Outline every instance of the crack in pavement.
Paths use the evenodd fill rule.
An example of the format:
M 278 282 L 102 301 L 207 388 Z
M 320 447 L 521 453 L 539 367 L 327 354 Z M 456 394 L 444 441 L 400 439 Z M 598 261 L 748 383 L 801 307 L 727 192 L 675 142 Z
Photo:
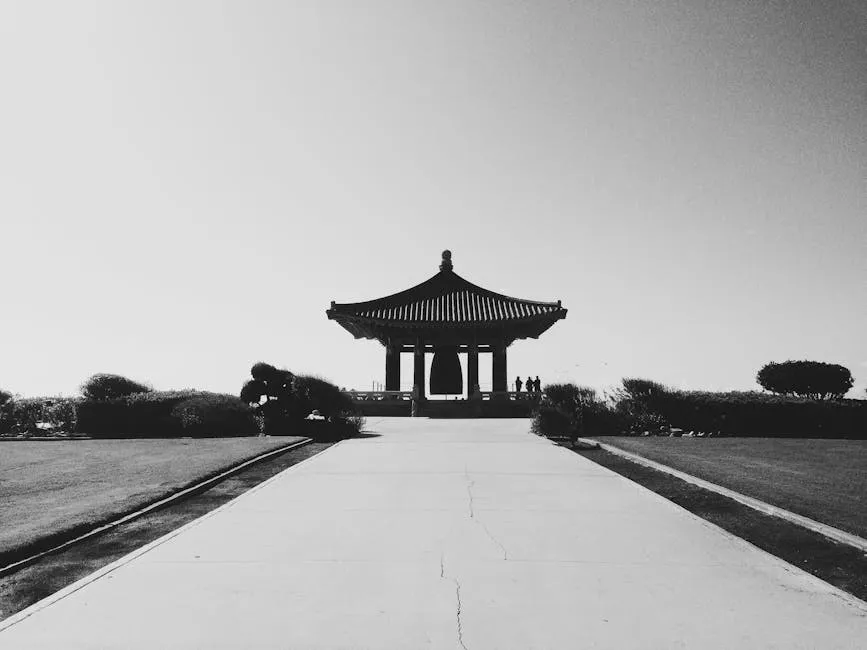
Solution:
M 472 489 L 475 484 L 475 480 L 471 479 L 468 473 L 467 467 L 465 465 L 465 477 L 467 481 L 467 490 L 469 502 L 468 504 L 469 510 L 469 517 L 473 520 L 475 516 L 474 509 L 474 497 Z
M 455 578 L 453 580 L 456 586 L 456 594 L 457 604 L 456 617 L 458 641 L 460 645 L 464 650 L 468 650 L 464 642 L 463 638 L 462 617 L 461 619 L 462 612 L 461 589 L 460 583 Z
M 490 540 L 500 549 L 503 554 L 503 560 L 508 560 L 508 553 L 503 544 L 496 539 L 490 531 L 485 523 L 475 516 L 473 488 L 476 482 L 471 478 L 465 465 L 465 477 L 467 481 L 467 490 L 469 501 L 469 516 L 473 521 L 481 526 Z
M 508 561 L 508 553 L 504 545 L 495 538 L 488 528 L 486 524 L 477 518 L 475 520 L 483 529 L 489 538 L 495 545 L 499 547 L 503 554 L 503 560 Z
M 444 553 L 442 553 L 440 560 L 440 578 L 450 580 L 455 584 L 456 592 L 456 618 L 457 636 L 458 642 L 463 650 L 468 650 L 468 649 L 464 642 L 463 637 L 462 612 L 461 587 L 460 582 L 455 578 L 450 578 L 445 575 L 445 570 Z

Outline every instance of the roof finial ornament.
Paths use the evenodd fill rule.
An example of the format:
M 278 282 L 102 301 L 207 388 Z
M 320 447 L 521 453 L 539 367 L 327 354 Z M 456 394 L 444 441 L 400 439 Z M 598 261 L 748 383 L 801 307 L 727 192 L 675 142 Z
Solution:
M 451 259 L 451 251 L 445 249 L 442 253 L 442 261 L 440 265 L 440 271 L 452 271 L 453 267 Z

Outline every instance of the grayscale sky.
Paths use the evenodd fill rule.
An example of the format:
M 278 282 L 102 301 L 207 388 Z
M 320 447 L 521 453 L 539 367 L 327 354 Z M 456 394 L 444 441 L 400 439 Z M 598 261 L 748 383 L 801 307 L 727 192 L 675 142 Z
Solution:
M 0 232 L 1 246 L 0 387 L 26 395 L 70 393 L 92 372 L 118 372 L 166 389 L 188 387 L 237 392 L 253 361 L 262 360 L 362 389 L 384 376 L 384 352 L 377 342 L 358 341 L 324 315 L 329 303 L 376 298 L 414 285 L 436 272 L 442 249 L 452 249 L 456 271 L 474 283 L 512 296 L 563 301 L 570 314 L 539 339 L 510 347 L 509 373 L 604 386 L 637 375 L 692 389 L 749 389 L 766 361 L 809 358 L 848 365 L 863 396 L 867 367 L 867 5 L 857 0 L 726 1 L 402 0 L 56 2 L 7 0 L 0 5 Z

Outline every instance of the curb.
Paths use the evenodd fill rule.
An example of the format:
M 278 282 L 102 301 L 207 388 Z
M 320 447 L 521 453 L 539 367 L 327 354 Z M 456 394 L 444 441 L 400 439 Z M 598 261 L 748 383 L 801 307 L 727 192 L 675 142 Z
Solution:
M 156 510 L 170 505 L 187 497 L 204 491 L 218 483 L 252 465 L 311 443 L 312 439 L 306 438 L 292 444 L 274 449 L 247 460 L 214 476 L 123 516 L 50 548 L 0 568 L 0 578 L 5 577 L 48 555 L 135 519 Z
M 753 509 L 768 515 L 778 517 L 822 535 L 834 541 L 854 547 L 863 552 L 867 553 L 867 539 L 858 536 L 792 512 L 711 482 L 691 475 L 658 462 L 643 457 L 608 444 L 591 439 L 579 438 L 579 442 L 591 445 L 650 468 L 666 473 L 689 483 L 725 496 Z
M 283 477 L 285 473 L 290 471 L 332 450 L 345 441 L 339 441 L 319 453 L 303 460 L 258 484 L 235 498 L 153 541 L 135 550 L 94 572 L 51 594 L 20 611 L 0 621 L 0 633 L 83 588 L 118 569 L 126 565 L 133 560 L 145 554 L 223 511 L 234 506 L 238 501 L 251 495 Z M 300 446 L 308 444 L 313 440 L 307 440 L 294 444 Z

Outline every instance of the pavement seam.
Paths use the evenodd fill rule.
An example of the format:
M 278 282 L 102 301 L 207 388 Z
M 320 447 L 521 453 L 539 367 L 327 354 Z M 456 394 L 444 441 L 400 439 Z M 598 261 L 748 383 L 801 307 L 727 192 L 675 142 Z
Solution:
M 655 461 L 646 458 L 632 452 L 626 451 L 609 444 L 587 439 L 578 439 L 587 442 L 596 442 L 601 449 L 637 463 L 668 474 L 692 484 L 727 497 L 762 513 L 780 518 L 818 533 L 834 541 L 848 545 L 867 553 L 867 539 L 858 536 L 817 521 L 736 491 L 700 478 Z
M 219 513 L 232 507 L 241 500 L 248 497 L 273 482 L 282 478 L 285 474 L 309 461 L 322 455 L 337 447 L 345 441 L 340 441 L 328 448 L 287 468 L 222 505 L 130 553 L 18 612 L 0 622 L 0 633 L 85 587 L 120 568 L 181 534 L 187 530 L 195 527 Z

